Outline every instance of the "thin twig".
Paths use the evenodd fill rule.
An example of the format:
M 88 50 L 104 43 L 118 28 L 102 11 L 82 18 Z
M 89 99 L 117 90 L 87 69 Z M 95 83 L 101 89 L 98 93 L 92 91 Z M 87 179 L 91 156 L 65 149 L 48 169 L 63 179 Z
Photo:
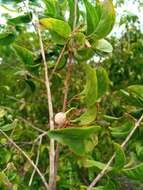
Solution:
M 77 16 L 78 2 L 78 0 L 74 0 L 74 17 L 73 26 L 73 30 L 74 32 L 76 28 Z
M 43 80 L 38 78 L 38 77 L 35 76 L 30 73 L 27 74 L 33 79 L 42 84 L 45 84 Z
M 26 9 L 28 15 L 32 22 L 32 25 L 35 30 L 35 31 L 37 34 L 38 36 L 38 32 L 35 24 L 32 20 L 32 15 L 30 14 L 29 5 L 28 7 L 25 1 L 26 0 L 22 0 L 22 2 L 24 6 Z
M 69 54 L 68 69 L 65 81 L 65 90 L 64 95 L 63 108 L 63 112 L 67 111 L 66 110 L 67 104 L 67 99 L 69 88 L 69 83 L 71 76 L 72 67 L 73 55 L 72 51 L 70 49 Z M 77 16 L 78 0 L 74 0 L 74 13 L 73 28 L 73 32 L 76 28 Z M 72 44 L 73 46 L 73 43 Z
M 64 54 L 67 44 L 67 41 L 62 49 L 60 54 L 58 58 L 54 68 L 50 76 L 50 81 L 53 76 L 62 58 Z
M 45 137 L 43 136 L 47 136 L 47 132 L 45 132 L 41 134 L 34 140 L 34 144 L 35 142 L 36 144 L 39 139 Z
M 72 66 L 73 59 L 72 56 L 72 52 L 69 52 L 68 65 L 67 73 L 65 81 L 64 95 L 63 106 L 63 112 L 67 111 L 66 110 L 67 104 L 68 99 L 67 101 L 68 97 L 69 87 L 70 84 L 69 83 L 71 78 Z
M 19 119 L 28 125 L 32 128 L 36 130 L 41 133 L 44 133 L 47 132 L 39 128 L 34 125 L 29 121 L 19 116 L 17 118 Z
M 3 136 L 17 149 L 28 161 L 33 167 L 40 177 L 46 189 L 47 190 L 49 189 L 48 185 L 45 178 L 39 169 L 30 158 L 16 143 L 8 136 L 7 135 L 7 134 L 0 129 L 0 134 L 1 132 Z
M 39 159 L 40 155 L 40 147 L 42 143 L 42 137 L 40 137 L 39 142 L 37 155 L 35 164 L 38 168 Z M 36 170 L 34 169 L 31 176 L 29 183 L 29 187 L 30 185 L 31 187 L 32 183 Z
M 49 114 L 49 120 L 50 130 L 54 130 L 54 117 L 52 101 L 50 85 L 49 77 L 48 72 L 48 66 L 47 66 L 45 54 L 43 41 L 42 40 L 41 30 L 40 29 L 39 24 L 38 22 L 37 30 L 38 32 L 40 45 L 42 57 L 44 66 L 45 78 L 45 84 L 47 95 L 48 104 Z M 50 139 L 50 150 L 49 155 L 50 159 L 50 163 L 49 180 L 49 190 L 55 190 L 55 183 L 56 183 L 54 178 L 55 170 L 55 156 L 54 139 Z
M 68 66 L 68 68 L 65 81 L 64 97 L 63 104 L 63 112 L 65 112 L 67 107 L 67 101 L 69 88 L 69 84 L 71 76 L 72 68 L 73 55 L 72 51 L 69 51 Z M 54 175 L 55 181 L 56 179 L 58 164 L 59 156 L 60 146 L 57 142 L 55 156 L 55 177 Z M 77 19 L 77 14 L 78 0 L 74 0 L 74 15 L 73 28 L 73 32 L 75 31 Z
M 88 190 L 92 190 L 93 188 L 101 178 L 105 175 L 107 171 L 114 159 L 116 154 L 114 153 L 113 155 L 106 165 L 103 169 L 92 182 L 87 189 Z M 136 130 L 140 125 L 140 123 L 141 123 L 143 119 L 143 114 L 137 122 L 136 122 L 134 127 L 124 141 L 121 145 L 122 148 L 124 148 L 127 144 L 133 135 Z

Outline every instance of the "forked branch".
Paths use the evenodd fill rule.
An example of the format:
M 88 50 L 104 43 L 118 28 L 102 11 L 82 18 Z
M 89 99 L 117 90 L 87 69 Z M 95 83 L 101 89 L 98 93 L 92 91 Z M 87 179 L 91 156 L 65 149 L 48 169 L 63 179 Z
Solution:
M 113 155 L 108 162 L 101 172 L 100 172 L 92 182 L 87 189 L 88 190 L 92 190 L 93 188 L 101 178 L 105 175 L 107 171 L 114 159 L 116 154 L 114 153 Z M 122 148 L 124 148 L 127 144 L 133 135 L 136 130 L 140 125 L 143 119 L 143 114 L 137 122 L 136 122 L 134 127 L 124 141 L 121 145 Z
M 46 189 L 47 190 L 48 190 L 48 185 L 44 176 L 39 169 L 30 158 L 26 153 L 26 152 L 23 151 L 12 139 L 8 136 L 7 135 L 7 134 L 0 129 L 0 133 L 15 147 L 23 156 L 27 159 L 31 166 L 33 166 L 33 167 L 40 177 Z

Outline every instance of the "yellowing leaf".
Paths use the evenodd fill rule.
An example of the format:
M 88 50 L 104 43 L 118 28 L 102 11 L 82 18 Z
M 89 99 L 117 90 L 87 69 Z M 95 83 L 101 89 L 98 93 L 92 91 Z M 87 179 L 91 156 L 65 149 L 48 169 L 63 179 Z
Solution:
M 96 69 L 97 80 L 98 86 L 97 84 L 98 88 L 98 98 L 100 98 L 105 95 L 105 94 L 107 91 L 109 84 L 109 80 L 108 75 L 106 71 L 103 67 L 100 67 Z
M 115 12 L 112 0 L 104 0 L 104 1 L 99 3 L 99 12 L 100 20 L 94 32 L 93 36 L 97 38 L 98 39 L 104 38 L 106 36 L 110 33 L 114 25 L 115 21 Z
M 129 92 L 136 94 L 136 95 L 141 97 L 142 99 L 143 97 L 143 85 L 133 85 L 128 87 Z
M 97 81 L 96 70 L 89 65 L 88 64 L 84 64 L 86 65 L 83 65 L 86 75 L 86 85 L 84 90 L 83 93 L 85 96 L 85 102 L 87 106 L 87 107 L 91 107 L 92 106 L 96 103 L 98 94 L 98 85 Z
M 71 32 L 71 29 L 68 23 L 64 21 L 53 18 L 42 18 L 44 19 L 40 19 L 40 23 L 43 27 L 48 29 L 49 31 L 57 33 L 58 35 L 64 38 L 68 38 Z
M 0 118 L 4 117 L 7 113 L 7 111 L 1 108 L 0 109 Z

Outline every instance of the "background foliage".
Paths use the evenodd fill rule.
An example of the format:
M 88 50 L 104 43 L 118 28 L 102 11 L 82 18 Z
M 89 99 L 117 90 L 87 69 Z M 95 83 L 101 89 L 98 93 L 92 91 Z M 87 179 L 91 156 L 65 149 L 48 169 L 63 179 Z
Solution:
M 103 168 L 115 151 L 116 153 L 116 158 L 106 176 L 102 178 L 95 190 L 117 189 L 122 190 L 126 189 L 143 190 L 142 178 L 143 172 L 143 146 L 142 139 L 143 131 L 142 129 L 143 125 L 136 131 L 125 150 L 122 149 L 120 145 L 127 136 L 134 126 L 136 120 L 140 118 L 143 113 L 143 47 L 142 32 L 140 28 L 140 21 L 137 16 L 128 14 L 122 16 L 118 27 L 125 27 L 120 36 L 108 35 L 111 31 L 115 21 L 115 13 L 110 0 L 103 7 L 103 11 L 97 1 L 96 14 L 94 8 L 95 2 L 85 0 L 79 2 L 78 6 L 75 32 L 71 36 L 71 32 L 74 20 L 74 6 L 73 1 L 59 0 L 52 1 L 48 0 L 39 1 L 33 0 L 26 1 L 18 0 L 9 1 L 4 0 L 0 5 L 8 11 L 3 16 L 7 23 L 0 26 L 0 129 L 8 135 L 17 145 L 23 149 L 35 163 L 39 153 L 38 166 L 47 180 L 49 176 L 49 137 L 54 138 L 61 143 L 60 154 L 58 165 L 57 182 L 57 189 L 65 190 L 69 189 L 74 190 L 85 190 L 94 178 Z M 1 134 L 0 139 L 0 189 L 5 190 L 10 189 L 12 185 L 14 190 L 25 189 L 44 190 L 45 188 L 39 176 L 35 173 L 32 183 L 29 182 L 33 169 L 29 163 L 17 149 Z M 45 131 L 49 131 L 48 111 L 46 92 L 44 82 L 44 70 L 37 32 L 34 27 L 33 23 L 38 15 L 40 21 L 46 56 L 50 77 L 59 55 L 65 45 L 66 47 L 62 57 L 51 79 L 51 87 L 54 109 L 54 114 L 61 111 L 63 102 L 65 80 L 68 67 L 68 60 L 72 51 L 73 62 L 68 99 L 67 110 L 74 108 L 67 115 L 68 120 L 66 124 L 67 129 L 63 128 L 59 130 L 48 132 L 48 135 L 43 136 L 41 144 L 38 137 Z M 118 1 L 116 6 L 121 6 L 125 1 Z M 13 11 L 18 15 L 13 17 Z

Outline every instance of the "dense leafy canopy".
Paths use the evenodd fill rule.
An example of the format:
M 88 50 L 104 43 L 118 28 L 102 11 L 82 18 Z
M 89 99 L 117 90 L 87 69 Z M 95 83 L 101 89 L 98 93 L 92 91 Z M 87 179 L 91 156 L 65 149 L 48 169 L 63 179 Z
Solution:
M 120 27 L 124 27 L 124 31 L 118 36 L 109 35 L 116 23 L 115 17 L 116 17 L 115 9 L 112 0 L 97 1 L 85 0 L 79 0 L 76 8 L 74 1 L 58 0 L 31 0 L 27 1 L 19 0 L 1 0 L 0 4 L 7 13 L 1 16 L 6 20 L 6 24 L 0 26 L 0 145 L 0 189 L 5 190 L 10 189 L 17 190 L 21 189 L 26 190 L 45 190 L 46 188 L 39 175 L 34 171 L 32 166 L 19 150 L 18 151 L 8 139 L 12 139 L 28 156 L 39 169 L 47 182 L 50 174 L 50 163 L 49 159 L 50 147 L 50 140 L 55 139 L 57 148 L 56 151 L 58 163 L 56 178 L 57 186 L 58 190 L 76 189 L 85 190 L 93 180 L 98 173 L 103 170 L 111 156 L 115 155 L 113 162 L 108 168 L 106 173 L 93 190 L 121 190 L 131 188 L 134 190 L 142 190 L 143 164 L 143 144 L 142 142 L 143 128 L 142 120 L 139 124 L 138 128 L 134 133 L 127 146 L 123 148 L 122 143 L 134 128 L 137 121 L 143 114 L 143 35 L 140 29 L 139 21 L 137 16 L 128 14 L 120 19 Z M 45 67 L 43 63 L 43 50 L 48 69 L 54 114 L 61 112 L 63 106 L 67 119 L 63 126 L 55 125 L 56 130 L 49 130 L 49 116 L 45 83 Z M 119 6 L 125 2 L 120 0 L 115 3 Z M 39 30 L 41 33 L 41 41 L 39 42 Z M 39 46 L 43 43 L 43 49 Z M 13 11 L 17 13 L 15 17 Z M 66 101 L 63 97 L 67 97 Z

